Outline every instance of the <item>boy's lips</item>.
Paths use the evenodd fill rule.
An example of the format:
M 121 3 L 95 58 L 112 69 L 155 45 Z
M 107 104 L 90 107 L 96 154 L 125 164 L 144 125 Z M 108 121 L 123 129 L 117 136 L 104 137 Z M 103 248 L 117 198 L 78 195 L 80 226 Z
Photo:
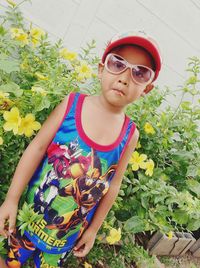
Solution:
M 120 95 L 124 96 L 125 94 L 123 90 L 117 88 L 113 88 L 111 89 Z

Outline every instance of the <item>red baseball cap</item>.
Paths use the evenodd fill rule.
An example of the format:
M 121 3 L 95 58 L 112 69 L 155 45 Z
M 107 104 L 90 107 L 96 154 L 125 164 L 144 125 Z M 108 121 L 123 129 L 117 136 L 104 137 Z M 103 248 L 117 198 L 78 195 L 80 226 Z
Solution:
M 153 38 L 148 36 L 142 31 L 127 31 L 129 32 L 120 33 L 116 34 L 109 42 L 103 54 L 102 59 L 102 63 L 104 63 L 106 58 L 107 54 L 109 54 L 113 49 L 122 45 L 136 45 L 141 47 L 145 49 L 152 57 L 154 61 L 155 65 L 155 76 L 153 80 L 154 81 L 158 77 L 160 69 L 161 69 L 162 61 L 159 48 L 156 42 Z

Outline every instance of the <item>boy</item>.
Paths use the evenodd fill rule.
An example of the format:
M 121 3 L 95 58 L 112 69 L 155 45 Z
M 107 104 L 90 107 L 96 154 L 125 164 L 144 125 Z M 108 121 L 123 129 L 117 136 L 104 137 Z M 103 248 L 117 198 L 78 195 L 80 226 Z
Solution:
M 75 256 L 82 257 L 86 255 L 93 246 L 97 232 L 115 200 L 121 185 L 122 178 L 131 155 L 138 141 L 139 133 L 134 123 L 125 115 L 124 110 L 126 106 L 149 92 L 153 87 L 152 83 L 158 76 L 161 66 L 161 59 L 158 48 L 154 41 L 143 33 L 128 32 L 114 37 L 107 46 L 102 57 L 102 61 L 99 65 L 98 75 L 101 82 L 101 94 L 97 96 L 88 96 L 77 93 L 72 93 L 68 96 L 58 105 L 45 122 L 39 132 L 25 151 L 17 167 L 5 201 L 0 208 L 0 234 L 9 237 L 10 242 L 8 258 L 6 260 L 6 266 L 1 259 L 0 267 L 19 267 L 33 254 L 35 267 L 61 267 L 65 256 L 72 248 Z M 15 224 L 19 198 L 28 183 L 27 202 L 33 205 L 34 211 L 42 215 L 42 220 L 32 224 L 33 232 L 26 230 L 23 238 L 15 228 Z M 8 231 L 3 228 L 6 220 L 10 223 Z

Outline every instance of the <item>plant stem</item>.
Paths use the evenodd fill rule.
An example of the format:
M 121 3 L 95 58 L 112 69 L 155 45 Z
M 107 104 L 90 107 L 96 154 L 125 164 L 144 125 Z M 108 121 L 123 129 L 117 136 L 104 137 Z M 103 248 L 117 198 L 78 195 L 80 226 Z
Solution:
M 173 115 L 172 116 L 171 120 L 173 120 L 179 109 L 185 95 L 185 93 L 184 91 L 181 97 L 180 101 L 176 109 L 175 110 Z

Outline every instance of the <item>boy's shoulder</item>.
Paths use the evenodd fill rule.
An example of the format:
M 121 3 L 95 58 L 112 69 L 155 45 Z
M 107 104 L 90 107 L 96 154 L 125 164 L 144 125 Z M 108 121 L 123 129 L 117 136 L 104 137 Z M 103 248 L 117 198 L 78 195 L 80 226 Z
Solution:
M 137 128 L 135 128 L 135 130 L 128 143 L 125 150 L 123 157 L 126 160 L 124 161 L 129 161 L 130 158 L 137 145 L 139 137 L 139 132 Z
M 129 142 L 128 147 L 132 148 L 135 147 L 136 147 L 139 137 L 139 131 L 136 126 L 133 134 Z

